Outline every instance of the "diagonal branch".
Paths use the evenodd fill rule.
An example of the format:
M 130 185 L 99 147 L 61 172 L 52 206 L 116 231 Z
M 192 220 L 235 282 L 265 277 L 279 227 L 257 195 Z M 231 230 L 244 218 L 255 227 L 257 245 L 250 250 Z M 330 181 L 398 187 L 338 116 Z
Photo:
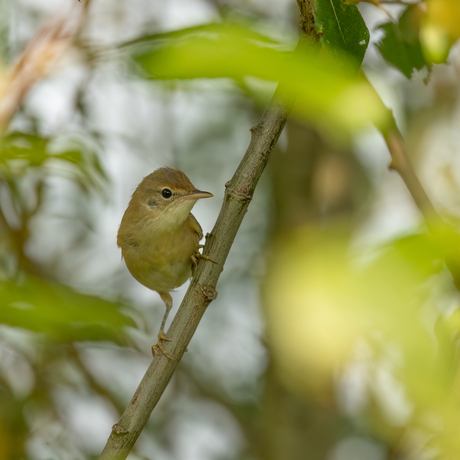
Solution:
M 431 235 L 435 236 L 441 240 L 451 234 L 455 230 L 439 215 L 414 170 L 407 152 L 402 134 L 395 125 L 383 134 L 391 156 L 389 168 L 396 171 L 404 182 L 416 205 L 424 217 L 425 224 Z M 460 292 L 460 264 L 456 258 L 445 254 L 444 259 L 447 268 L 451 274 L 455 288 Z
M 405 184 L 411 196 L 419 210 L 423 216 L 425 224 L 428 230 L 432 235 L 436 235 L 442 239 L 443 235 L 447 235 L 453 231 L 452 227 L 444 221 L 437 211 L 419 179 L 414 169 L 406 148 L 405 141 L 393 118 L 391 125 L 385 129 L 380 129 L 385 141 L 390 154 L 391 160 L 389 168 L 397 172 Z M 445 255 L 444 261 L 453 278 L 454 285 L 459 292 L 460 290 L 460 265 L 456 259 Z M 307 8 L 311 5 L 304 5 L 302 0 L 297 0 L 301 12 L 301 16 L 305 17 L 312 13 L 311 9 Z M 368 0 L 372 3 L 404 3 L 400 0 L 391 0 L 386 1 L 380 0 Z M 312 35 L 317 33 L 313 29 Z
M 388 148 L 391 156 L 391 160 L 389 168 L 396 171 L 400 175 L 411 195 L 415 203 L 424 217 L 428 228 L 430 228 L 431 222 L 441 220 L 430 199 L 422 185 L 414 170 L 406 150 L 404 140 L 395 124 L 384 136 Z
M 214 228 L 207 236 L 204 252 L 219 264 L 200 262 L 188 290 L 167 334 L 173 340 L 166 345 L 168 352 L 176 359 L 171 360 L 164 356 L 154 358 L 133 397 L 119 421 L 112 428 L 112 432 L 98 460 L 123 460 L 128 455 L 169 382 L 191 339 L 207 307 L 217 296 L 216 285 L 233 242 L 251 200 L 257 184 L 284 127 L 295 99 L 286 92 L 282 83 L 280 83 L 259 124 L 251 129 L 252 136 L 250 144 L 233 177 L 226 185 L 226 190 L 222 207 Z M 308 48 L 310 52 L 319 47 L 315 29 L 309 21 L 314 21 L 311 14 L 301 15 L 303 33 L 294 53 L 301 53 Z M 299 4 L 309 7 L 304 10 L 311 12 L 310 0 L 298 0 Z

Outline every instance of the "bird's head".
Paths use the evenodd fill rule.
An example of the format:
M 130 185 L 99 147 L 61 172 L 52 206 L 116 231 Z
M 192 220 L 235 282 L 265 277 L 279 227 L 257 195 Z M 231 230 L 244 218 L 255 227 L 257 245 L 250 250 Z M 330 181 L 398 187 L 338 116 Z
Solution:
M 191 210 L 198 199 L 213 197 L 211 193 L 199 190 L 193 185 L 185 173 L 177 169 L 165 167 L 156 170 L 152 173 L 144 178 L 137 188 L 133 195 L 132 199 L 139 207 L 144 212 L 148 212 L 150 219 L 161 219 L 163 225 L 168 226 L 182 223 L 188 216 Z

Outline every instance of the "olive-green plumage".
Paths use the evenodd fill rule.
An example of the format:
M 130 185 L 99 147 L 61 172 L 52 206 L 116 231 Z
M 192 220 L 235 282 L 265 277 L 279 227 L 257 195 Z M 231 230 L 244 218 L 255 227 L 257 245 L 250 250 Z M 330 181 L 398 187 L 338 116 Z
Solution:
M 159 293 L 166 306 L 166 310 L 159 333 L 159 341 L 154 349 L 157 353 L 159 349 L 166 354 L 161 341 L 166 339 L 164 332 L 165 323 L 172 305 L 172 299 L 169 292 L 183 284 L 192 274 L 199 248 L 199 242 L 203 236 L 201 226 L 190 212 L 198 199 L 212 197 L 211 193 L 197 190 L 182 171 L 171 168 L 160 168 L 144 178 L 134 192 L 122 219 L 118 233 L 117 240 L 127 267 L 134 278 L 145 286 Z

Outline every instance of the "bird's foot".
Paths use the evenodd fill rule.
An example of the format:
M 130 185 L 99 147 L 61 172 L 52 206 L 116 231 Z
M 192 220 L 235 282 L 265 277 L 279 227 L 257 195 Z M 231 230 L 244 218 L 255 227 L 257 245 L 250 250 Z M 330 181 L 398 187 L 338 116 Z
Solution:
M 171 339 L 167 338 L 164 332 L 160 332 L 158 335 L 158 341 L 154 346 L 153 344 L 151 348 L 153 357 L 157 355 L 164 355 L 168 357 L 170 359 L 174 360 L 174 359 L 167 351 L 164 347 L 163 345 L 163 341 L 171 342 Z
M 195 251 L 195 252 L 191 257 L 195 267 L 198 265 L 198 261 L 201 259 L 211 262 L 215 264 L 219 264 L 216 261 L 209 257 L 199 252 L 199 249 L 204 247 L 202 246 L 204 245 L 198 245 L 198 246 Z

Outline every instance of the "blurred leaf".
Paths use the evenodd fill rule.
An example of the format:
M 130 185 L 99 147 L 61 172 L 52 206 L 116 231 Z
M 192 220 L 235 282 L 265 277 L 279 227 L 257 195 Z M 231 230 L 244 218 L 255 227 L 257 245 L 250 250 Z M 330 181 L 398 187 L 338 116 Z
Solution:
M 180 38 L 186 35 L 190 36 L 197 35 L 208 36 L 213 33 L 217 34 L 221 34 L 223 30 L 228 29 L 230 33 L 234 33 L 238 32 L 247 39 L 275 45 L 280 44 L 279 42 L 237 22 L 225 22 L 223 23 L 214 23 L 196 26 L 168 32 L 155 34 L 150 34 L 119 45 L 120 47 L 124 47 L 143 44 L 147 44 L 164 39 L 169 39 Z
M 458 389 L 458 311 L 449 319 L 443 318 L 438 307 L 454 292 L 451 285 L 443 283 L 447 273 L 440 272 L 440 263 L 447 257 L 459 260 L 459 235 L 447 226 L 428 234 L 412 235 L 387 244 L 376 252 L 366 254 L 365 259 L 355 260 L 349 253 L 347 236 L 336 233 L 318 235 L 306 230 L 285 237 L 278 245 L 266 285 L 266 294 L 268 301 L 269 337 L 275 361 L 286 384 L 301 394 L 311 389 L 319 395 L 336 377 L 337 371 L 348 363 L 353 355 L 356 345 L 364 340 L 372 347 L 373 366 L 378 366 L 379 358 L 390 348 L 397 349 L 397 358 L 392 364 L 392 378 L 401 384 L 409 403 L 414 406 L 413 415 L 404 422 L 418 430 L 423 425 L 432 448 L 439 452 L 439 459 L 458 458 L 460 447 L 456 433 L 460 419 L 457 407 L 460 400 Z M 377 434 L 392 443 L 392 430 L 384 429 L 381 423 L 372 423 Z M 437 423 L 427 424 L 427 416 Z
M 356 346 L 363 340 L 372 347 L 377 357 L 387 347 L 397 347 L 402 359 L 394 363 L 394 375 L 403 385 L 411 402 L 416 405 L 418 414 L 433 410 L 446 421 L 451 417 L 459 423 L 460 414 L 454 415 L 451 408 L 452 354 L 456 347 L 451 333 L 456 321 L 444 323 L 435 320 L 441 316 L 440 306 L 453 292 L 453 286 L 442 282 L 448 274 L 439 271 L 446 254 L 444 248 L 450 243 L 442 241 L 445 235 L 415 235 L 397 240 L 373 252 L 362 254 L 360 258 L 351 257 L 348 236 L 335 232 L 318 234 L 307 229 L 302 230 L 286 236 L 275 246 L 274 257 L 275 263 L 270 266 L 265 292 L 268 308 L 268 333 L 275 362 L 287 384 L 298 394 L 313 391 L 320 396 L 341 367 L 351 360 Z M 456 239 L 453 232 L 451 242 Z
M 322 34 L 321 39 L 321 43 L 334 58 L 338 60 L 351 75 L 355 75 L 358 71 L 361 65 L 370 40 L 370 35 L 366 25 L 358 9 L 355 5 L 348 5 L 339 0 L 317 0 L 315 4 L 315 23 L 318 33 Z
M 160 79 L 229 78 L 239 80 L 248 75 L 254 76 L 272 81 L 279 81 L 281 66 L 285 64 L 292 53 L 284 51 L 278 51 L 272 47 L 266 46 L 268 40 L 254 40 L 253 30 L 234 24 L 221 24 L 200 27 L 200 33 L 191 32 L 187 29 L 170 34 L 170 39 L 152 43 L 151 48 L 138 54 L 134 57 L 152 77 Z
M 23 328 L 46 334 L 50 338 L 65 343 L 88 340 L 110 340 L 119 343 L 125 343 L 124 326 L 136 326 L 132 319 L 121 312 L 123 305 L 112 303 L 95 296 L 80 294 L 63 285 L 49 282 L 29 275 L 19 284 L 0 280 L 0 323 Z
M 101 183 L 106 177 L 95 150 L 95 146 L 90 146 L 90 139 L 81 139 L 74 137 L 61 138 L 55 139 L 43 138 L 27 133 L 15 132 L 4 137 L 0 146 L 0 165 L 4 165 L 0 172 L 9 176 L 13 177 L 18 175 L 20 171 L 25 171 L 27 167 L 40 167 L 44 165 L 51 166 L 58 160 L 70 167 L 69 172 L 73 173 L 73 179 L 87 192 L 92 188 L 101 189 Z M 46 168 L 41 171 L 47 172 Z M 60 145 L 56 149 L 56 144 Z M 58 172 L 55 168 L 54 172 Z
M 82 162 L 83 156 L 81 151 L 77 150 L 71 150 L 58 154 L 54 155 L 54 157 L 73 163 L 78 165 Z
M 425 66 L 430 68 L 430 63 L 426 61 L 424 54 L 423 54 L 419 36 L 420 28 L 420 24 L 424 13 L 419 5 L 414 6 L 409 6 L 399 19 L 398 23 L 388 23 L 384 24 L 379 27 L 385 31 L 385 37 L 377 46 L 380 52 L 386 61 L 398 69 L 408 78 L 410 78 L 414 69 L 420 70 Z
M 372 87 L 363 77 L 353 78 L 345 72 L 342 67 L 327 56 L 305 53 L 300 56 L 296 56 L 254 39 L 250 29 L 245 33 L 242 27 L 224 25 L 220 28 L 213 24 L 207 34 L 206 26 L 201 29 L 200 34 L 184 32 L 175 34 L 173 38 L 152 43 L 136 54 L 135 59 L 147 73 L 148 77 L 159 79 L 230 78 L 241 82 L 247 75 L 270 81 L 282 81 L 286 90 L 298 98 L 295 110 L 296 114 L 318 124 L 336 134 L 337 130 L 348 130 L 367 126 L 372 122 L 384 129 L 390 118 L 389 113 Z M 350 58 L 343 55 L 341 62 Z
M 457 40 L 460 36 L 460 0 L 427 0 L 426 4 L 427 8 L 427 13 L 423 26 L 421 36 L 424 52 L 434 63 L 442 63 L 446 61 L 451 47 Z
M 47 151 L 48 139 L 44 139 L 34 135 L 16 132 L 3 137 L 0 152 L 0 163 L 4 164 L 12 160 L 27 160 L 30 166 L 40 166 L 48 157 Z
M 73 173 L 73 180 L 78 183 L 84 192 L 89 192 L 92 188 L 99 192 L 103 191 L 102 183 L 106 181 L 106 175 L 99 160 L 95 145 L 90 145 L 90 139 L 86 138 L 87 139 L 74 136 L 61 139 L 57 139 L 50 143 L 50 159 L 63 161 L 70 166 L 75 166 L 69 170 Z

